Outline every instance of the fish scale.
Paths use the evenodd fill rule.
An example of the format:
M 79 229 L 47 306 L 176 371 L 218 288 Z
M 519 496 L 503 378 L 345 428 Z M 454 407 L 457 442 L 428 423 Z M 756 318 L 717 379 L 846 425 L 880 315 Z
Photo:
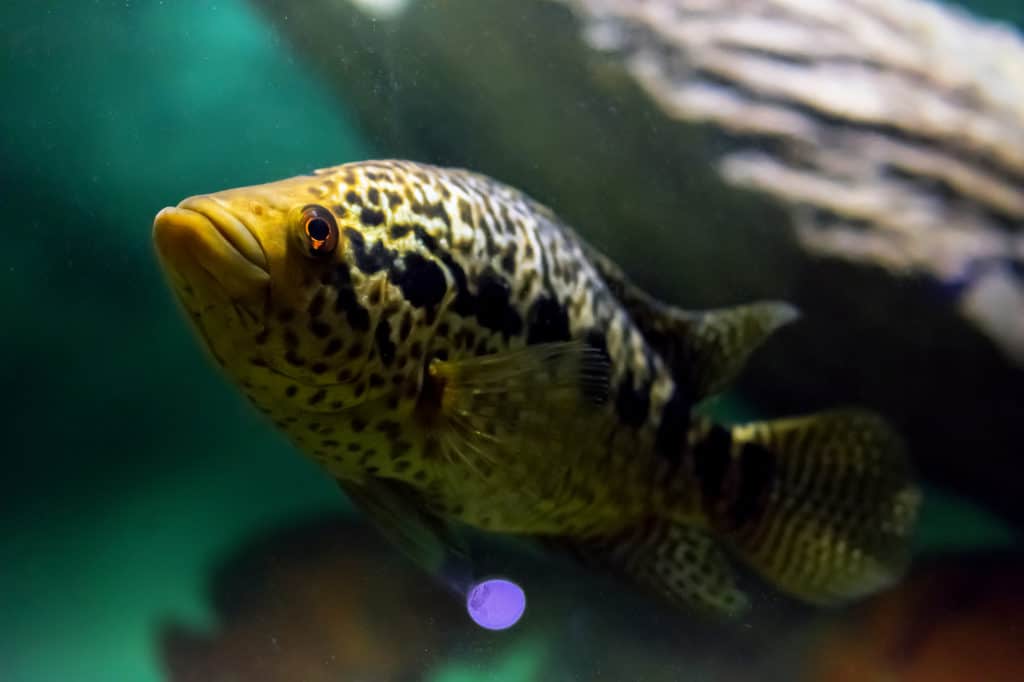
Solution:
M 533 535 L 620 572 L 676 603 L 730 613 L 746 603 L 733 584 L 726 549 L 783 589 L 806 600 L 830 602 L 880 586 L 900 573 L 917 498 L 899 441 L 883 422 L 845 413 L 726 429 L 691 414 L 696 403 L 724 388 L 758 345 L 795 314 L 787 304 L 767 302 L 703 313 L 683 311 L 652 299 L 548 209 L 513 188 L 475 173 L 401 161 L 379 161 L 342 165 L 295 178 L 188 199 L 158 214 L 153 235 L 168 277 L 215 361 L 297 446 L 321 465 L 384 532 L 429 569 L 466 554 L 457 532 L 459 523 L 494 532 Z M 821 514 L 792 514 L 805 476 L 815 483 Z M 801 569 L 803 558 L 822 559 L 816 574 Z M 866 453 L 879 463 L 872 471 L 855 465 Z M 859 501 L 849 502 L 849 489 L 864 493 Z M 847 511 L 859 503 L 856 520 Z

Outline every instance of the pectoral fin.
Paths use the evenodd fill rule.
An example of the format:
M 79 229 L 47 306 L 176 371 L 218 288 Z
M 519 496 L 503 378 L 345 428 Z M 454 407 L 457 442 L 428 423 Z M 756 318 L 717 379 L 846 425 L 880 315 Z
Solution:
M 502 479 L 513 485 L 521 479 L 527 493 L 535 486 L 555 483 L 601 431 L 595 427 L 595 407 L 608 398 L 608 361 L 603 352 L 576 341 L 532 345 L 511 351 L 457 361 L 435 360 L 430 366 L 427 381 L 432 384 L 428 392 L 435 396 L 431 407 L 443 453 L 452 465 L 487 477 L 498 467 L 504 467 Z M 550 499 L 552 490 L 542 496 Z
M 380 532 L 418 565 L 432 575 L 442 577 L 451 582 L 468 584 L 473 577 L 469 548 L 446 521 L 429 512 L 414 489 L 400 482 L 381 479 L 372 479 L 361 483 L 338 480 L 339 484 L 353 503 Z

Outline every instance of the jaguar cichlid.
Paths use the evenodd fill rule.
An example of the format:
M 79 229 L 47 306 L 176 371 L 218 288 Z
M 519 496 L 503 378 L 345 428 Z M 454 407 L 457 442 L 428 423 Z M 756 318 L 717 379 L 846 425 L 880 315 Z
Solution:
M 431 571 L 466 554 L 457 529 L 463 523 L 489 532 L 534 536 L 629 578 L 676 604 L 719 614 L 737 614 L 748 602 L 734 580 L 732 562 L 742 563 L 788 594 L 818 604 L 839 603 L 887 586 L 903 572 L 920 497 L 900 440 L 879 417 L 857 409 L 726 427 L 698 415 L 694 406 L 725 389 L 760 342 L 797 314 L 787 303 L 765 302 L 695 313 L 657 301 L 633 285 L 612 261 L 588 245 L 550 210 L 508 186 L 474 173 L 399 161 L 350 163 L 277 182 L 192 197 L 156 215 L 153 239 L 170 283 L 213 358 L 254 404 L 326 471 L 386 534 Z

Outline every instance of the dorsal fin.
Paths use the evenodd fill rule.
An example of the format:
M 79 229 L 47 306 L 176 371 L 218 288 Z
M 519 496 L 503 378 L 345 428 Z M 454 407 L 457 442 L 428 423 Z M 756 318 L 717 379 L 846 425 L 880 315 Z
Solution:
M 688 311 L 660 302 L 632 283 L 616 264 L 592 247 L 583 243 L 584 251 L 618 301 L 626 310 L 649 344 L 669 366 L 677 382 L 684 383 L 697 401 L 718 393 L 729 385 L 745 364 L 750 355 L 778 328 L 796 319 L 800 315 L 795 307 L 785 302 L 765 301 L 725 308 L 702 311 Z

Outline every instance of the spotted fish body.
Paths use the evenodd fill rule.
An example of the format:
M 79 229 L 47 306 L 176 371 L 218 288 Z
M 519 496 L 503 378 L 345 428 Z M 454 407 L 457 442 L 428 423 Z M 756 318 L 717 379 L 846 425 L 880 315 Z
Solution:
M 398 161 L 349 164 L 270 184 L 193 197 L 158 215 L 153 236 L 173 287 L 213 356 L 252 401 L 384 526 L 405 528 L 392 537 L 446 537 L 453 521 L 492 531 L 546 536 L 677 601 L 732 612 L 743 599 L 733 586 L 722 548 L 730 549 L 788 592 L 816 601 L 831 601 L 881 586 L 898 572 L 902 545 L 913 518 L 916 494 L 894 439 L 879 421 L 857 413 L 729 430 L 692 416 L 694 404 L 723 387 L 758 343 L 793 314 L 784 304 L 763 304 L 697 315 L 653 301 L 546 208 L 513 189 L 478 174 Z M 817 440 L 841 445 L 842 467 L 850 456 L 875 473 L 835 485 L 839 500 L 819 499 L 820 517 L 779 512 L 795 492 L 816 493 L 799 477 L 809 470 L 803 444 Z M 850 517 L 852 485 L 870 492 L 864 517 Z M 817 568 L 790 567 L 787 555 L 821 554 Z M 796 449 L 789 469 L 783 450 Z

